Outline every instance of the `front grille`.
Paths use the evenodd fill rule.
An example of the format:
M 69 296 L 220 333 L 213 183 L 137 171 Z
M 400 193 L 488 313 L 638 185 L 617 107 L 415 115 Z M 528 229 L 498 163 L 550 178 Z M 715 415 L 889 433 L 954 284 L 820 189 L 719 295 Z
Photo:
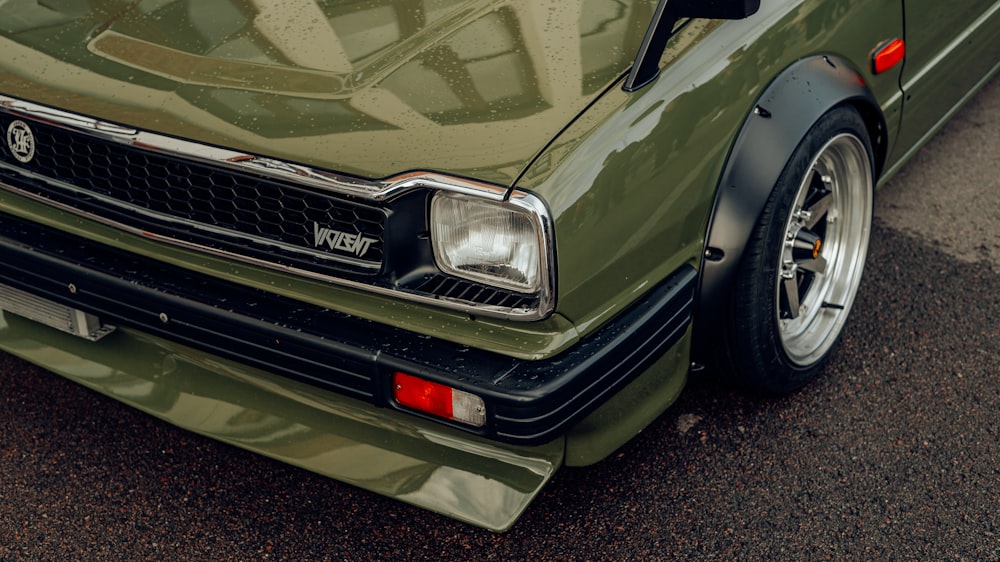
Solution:
M 4 179 L 26 193 L 141 231 L 229 254 L 240 255 L 274 264 L 325 274 L 371 274 L 379 272 L 384 258 L 386 212 L 382 210 L 291 184 L 176 157 L 26 119 L 35 139 L 35 154 L 27 164 L 17 161 L 6 144 L 1 142 Z M 4 132 L 14 119 L 4 116 L 0 121 Z
M 144 131 L 0 95 L 0 188 L 71 213 L 130 233 L 188 249 L 317 280 L 483 316 L 528 321 L 546 317 L 553 310 L 552 283 L 536 293 L 523 294 L 451 276 L 438 269 L 429 235 L 428 207 L 435 192 L 456 190 L 493 198 L 505 192 L 503 187 L 426 172 L 408 172 L 382 180 L 358 178 L 332 171 Z M 516 192 L 540 214 L 546 214 L 538 197 L 520 191 Z

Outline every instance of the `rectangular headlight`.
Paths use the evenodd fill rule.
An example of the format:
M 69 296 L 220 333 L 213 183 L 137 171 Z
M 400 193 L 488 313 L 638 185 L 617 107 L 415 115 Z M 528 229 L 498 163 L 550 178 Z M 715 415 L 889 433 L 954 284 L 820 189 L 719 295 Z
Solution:
M 502 202 L 486 200 L 454 193 L 440 192 L 434 197 L 431 208 L 432 240 L 435 258 L 442 271 L 463 278 L 524 293 L 536 293 L 542 289 L 544 271 L 541 226 L 532 214 L 521 208 Z

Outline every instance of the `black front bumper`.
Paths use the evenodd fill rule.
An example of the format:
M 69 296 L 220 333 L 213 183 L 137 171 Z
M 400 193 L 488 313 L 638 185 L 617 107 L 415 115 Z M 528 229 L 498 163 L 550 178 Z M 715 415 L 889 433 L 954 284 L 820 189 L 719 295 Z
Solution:
M 146 332 L 270 372 L 306 382 L 383 407 L 402 409 L 392 399 L 391 376 L 399 370 L 476 394 L 485 400 L 488 421 L 482 429 L 430 419 L 497 440 L 522 445 L 540 444 L 557 437 L 649 367 L 682 337 L 691 319 L 696 273 L 690 266 L 682 267 L 602 329 L 552 359 L 527 361 L 444 341 L 189 271 L 0 213 L 0 283 L 100 316 L 105 322 Z

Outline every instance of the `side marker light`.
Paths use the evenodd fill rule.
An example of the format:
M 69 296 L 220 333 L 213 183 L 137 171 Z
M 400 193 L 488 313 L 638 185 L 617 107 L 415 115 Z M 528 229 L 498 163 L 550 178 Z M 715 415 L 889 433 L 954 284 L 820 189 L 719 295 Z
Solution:
M 896 38 L 878 48 L 872 57 L 872 70 L 874 74 L 879 74 L 889 70 L 904 60 L 905 56 L 905 45 L 903 40 Z

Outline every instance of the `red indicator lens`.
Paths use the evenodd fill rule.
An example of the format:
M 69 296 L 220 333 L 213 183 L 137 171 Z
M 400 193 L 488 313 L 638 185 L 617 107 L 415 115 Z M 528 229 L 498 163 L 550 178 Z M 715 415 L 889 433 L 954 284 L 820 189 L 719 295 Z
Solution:
M 879 48 L 873 56 L 872 65 L 874 74 L 879 74 L 888 70 L 900 63 L 905 57 L 905 45 L 903 41 L 897 38 Z
M 483 426 L 485 422 L 485 406 L 481 398 L 466 392 L 400 372 L 396 372 L 393 377 L 394 399 L 402 406 L 451 420 L 458 421 L 476 426 Z
M 448 418 L 452 418 L 452 391 L 449 387 L 408 375 L 397 371 L 394 376 L 395 398 L 401 405 L 421 411 Z

